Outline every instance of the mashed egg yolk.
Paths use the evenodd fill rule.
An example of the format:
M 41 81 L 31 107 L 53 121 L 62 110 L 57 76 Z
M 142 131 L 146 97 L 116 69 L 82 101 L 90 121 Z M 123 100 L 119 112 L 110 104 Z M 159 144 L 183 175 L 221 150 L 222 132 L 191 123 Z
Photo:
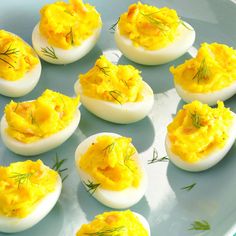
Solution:
M 197 101 L 191 103 L 184 106 L 182 110 L 180 110 L 174 119 L 172 123 L 168 125 L 168 136 L 170 140 L 171 144 L 171 149 L 173 153 L 174 153 L 184 160 L 191 163 L 197 162 L 216 148 L 223 148 L 228 138 L 228 133 L 231 126 L 233 122 L 233 116 L 229 108 L 225 108 L 223 102 L 218 102 L 218 108 L 212 108 L 207 105 Z
M 4 30 L 0 30 L 0 78 L 11 81 L 13 81 L 17 80 L 21 78 L 37 64 L 39 63 L 39 60 L 30 46 L 28 45 L 21 39 L 19 37 Z
M 139 71 L 130 65 L 115 65 L 108 61 L 105 56 L 101 56 L 96 62 L 94 67 L 85 74 L 79 76 L 80 83 L 83 89 L 83 94 L 90 97 L 116 103 L 123 104 L 129 102 L 137 102 L 143 99 L 142 95 L 143 85 L 142 79 Z
M 40 26 L 39 27 L 40 31 L 47 39 L 49 44 L 64 49 L 68 49 L 74 46 L 79 46 L 82 42 L 88 38 L 93 34 L 95 30 L 101 26 L 101 21 L 100 16 L 97 12 L 94 7 L 88 4 L 84 4 L 81 0 L 70 0 L 70 3 L 61 2 L 57 2 L 53 4 L 48 4 L 43 7 L 40 12 L 41 14 Z
M 151 6 L 139 2 L 134 4 L 129 7 L 128 12 L 123 13 L 120 17 L 118 24 L 120 34 L 125 36 L 129 38 L 133 42 L 134 46 L 141 46 L 149 50 L 156 50 L 165 47 L 175 40 L 175 39 L 178 34 L 177 29 L 181 21 L 180 20 L 175 10 L 166 7 L 162 8 Z
M 141 172 L 139 167 L 133 156 L 136 152 L 136 150 L 131 143 L 131 138 L 121 137 L 115 137 L 103 135 L 105 136 L 98 136 L 96 142 L 92 144 L 84 155 L 82 155 L 80 160 L 78 164 L 81 169 L 92 176 L 96 182 L 100 184 L 102 188 L 106 189 L 119 191 L 132 186 L 134 187 L 138 187 L 140 182 L 141 177 Z
M 196 57 L 189 60 L 186 60 L 184 64 L 180 65 L 175 68 L 172 66 L 170 69 L 174 77 L 176 84 L 179 84 L 186 90 L 197 93 L 207 93 L 219 90 L 229 86 L 236 81 L 236 50 L 227 46 L 227 45 L 215 43 L 209 44 L 207 43 L 203 43 L 200 48 Z
M 86 224 L 82 225 L 81 229 L 77 232 L 76 236 L 91 235 L 112 235 L 127 236 L 125 235 L 134 236 L 148 236 L 148 232 L 147 231 L 137 217 L 129 210 L 125 211 L 123 211 L 117 212 L 119 211 L 106 212 L 97 216 L 96 217 L 93 221 L 88 224 Z
M 30 143 L 49 136 L 67 127 L 73 119 L 78 106 L 79 101 L 79 97 L 72 98 L 51 90 L 46 90 L 43 94 L 34 101 L 30 101 L 18 103 L 12 101 L 6 106 L 5 111 L 6 119 L 9 126 L 7 130 L 8 134 L 14 138 L 24 143 Z
M 55 171 L 45 166 L 41 160 L 35 162 L 28 160 L 24 162 L 20 162 L 12 163 L 9 167 L 0 166 L 0 214 L 9 217 L 16 217 L 23 218 L 30 214 L 34 209 L 37 203 L 48 194 L 54 191 L 58 180 L 58 173 Z

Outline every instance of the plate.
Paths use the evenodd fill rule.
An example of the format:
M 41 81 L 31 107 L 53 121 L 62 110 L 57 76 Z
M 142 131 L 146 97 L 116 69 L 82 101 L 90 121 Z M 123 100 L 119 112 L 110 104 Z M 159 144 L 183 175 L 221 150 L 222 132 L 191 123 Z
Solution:
M 65 143 L 58 148 L 43 155 L 32 157 L 32 160 L 42 159 L 47 165 L 52 166 L 56 155 L 63 159 L 67 159 L 65 165 L 68 176 L 63 185 L 62 193 L 58 202 L 46 218 L 29 230 L 15 234 L 19 236 L 72 236 L 81 225 L 93 219 L 95 215 L 111 209 L 104 206 L 90 196 L 82 185 L 75 168 L 74 161 L 74 152 L 78 144 L 87 137 L 98 132 L 113 132 L 132 137 L 134 144 L 142 155 L 148 172 L 149 181 L 148 190 L 144 198 L 131 209 L 144 215 L 150 222 L 152 236 L 190 236 L 194 235 L 209 236 L 232 236 L 236 231 L 236 206 L 235 202 L 236 196 L 235 182 L 236 176 L 236 144 L 231 150 L 227 156 L 218 164 L 210 170 L 199 173 L 189 173 L 179 169 L 167 162 L 148 163 L 156 149 L 160 158 L 166 155 L 164 147 L 164 140 L 167 125 L 184 103 L 176 94 L 169 68 L 172 64 L 178 65 L 192 56 L 188 53 L 175 61 L 166 65 L 149 67 L 135 64 L 126 59 L 117 49 L 114 42 L 113 34 L 109 29 L 117 20 L 120 14 L 125 11 L 130 4 L 136 2 L 132 0 L 100 0 L 88 0 L 102 14 L 103 28 L 101 36 L 95 48 L 80 61 L 67 65 L 53 65 L 42 62 L 43 69 L 39 84 L 29 95 L 14 100 L 19 101 L 34 99 L 38 96 L 47 88 L 59 91 L 68 95 L 73 95 L 73 85 L 79 73 L 84 73 L 93 66 L 96 59 L 103 53 L 114 62 L 121 64 L 132 64 L 142 71 L 143 79 L 151 85 L 155 94 L 155 103 L 151 114 L 142 121 L 129 125 L 116 125 L 99 119 L 81 107 L 82 119 L 74 135 Z M 200 0 L 196 1 L 182 0 L 143 0 L 143 2 L 161 7 L 166 6 L 176 9 L 180 16 L 194 27 L 197 35 L 194 47 L 198 48 L 202 42 L 216 42 L 224 43 L 236 48 L 236 37 L 235 20 L 236 4 L 235 0 Z M 31 44 L 31 33 L 34 26 L 39 21 L 39 10 L 44 4 L 53 2 L 53 0 L 32 1 L 28 0 L 10 0 L 1 3 L 0 12 L 0 20 L 2 28 L 17 34 Z M 6 165 L 15 161 L 23 161 L 27 159 L 14 154 L 7 150 L 0 142 L 0 165 Z M 194 222 L 203 220 L 208 222 L 211 230 L 203 231 L 189 230 Z M 12 99 L 0 96 L 0 111 L 2 116 L 5 105 Z M 225 103 L 236 113 L 236 95 Z M 182 188 L 188 186 L 197 183 L 189 192 Z

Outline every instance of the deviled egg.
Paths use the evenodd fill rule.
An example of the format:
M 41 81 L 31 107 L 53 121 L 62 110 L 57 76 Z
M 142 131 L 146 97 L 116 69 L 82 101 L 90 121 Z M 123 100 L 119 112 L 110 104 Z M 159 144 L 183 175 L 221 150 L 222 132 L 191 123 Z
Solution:
M 180 65 L 175 68 L 172 66 L 170 70 L 174 77 L 174 81 L 176 90 L 179 95 L 184 101 L 189 102 L 196 100 L 198 100 L 209 105 L 215 105 L 218 100 L 224 101 L 229 98 L 236 94 L 236 50 L 227 46 L 227 45 L 215 43 L 209 44 L 204 42 L 199 49 L 196 57 L 186 61 Z
M 24 95 L 32 91 L 38 82 L 40 77 L 41 71 L 41 64 L 39 59 L 37 55 L 31 47 L 24 41 L 19 37 L 14 34 L 4 30 L 0 30 L 0 94 L 10 97 L 19 97 Z
M 0 166 L 0 232 L 13 233 L 25 230 L 35 225 L 49 213 L 56 203 L 61 193 L 62 182 L 58 173 L 43 164 L 44 163 L 40 160 L 34 162 L 29 160 L 29 161 L 12 163 L 9 167 Z
M 195 101 L 189 104 L 184 105 L 183 109 L 178 112 L 172 123 L 168 124 L 168 131 L 165 144 L 167 153 L 171 161 L 180 168 L 190 171 L 200 171 L 205 170 L 213 166 L 221 160 L 228 152 L 234 143 L 236 138 L 236 114 L 232 112 L 229 108 L 225 108 L 222 101 L 218 102 L 218 108 L 212 108 L 198 101 Z
M 76 236 L 93 235 L 112 235 L 127 236 L 125 235 L 134 236 L 150 236 L 150 227 L 146 219 L 141 215 L 137 213 L 128 210 L 124 211 L 117 211 L 105 212 L 102 214 L 96 216 L 91 222 L 87 224 L 83 224 L 76 234 Z
M 137 63 L 147 65 L 157 65 L 166 63 L 176 59 L 185 53 L 193 45 L 195 38 L 195 32 L 192 26 L 186 22 L 182 21 L 178 16 L 175 10 L 166 7 L 162 8 L 159 8 L 138 2 L 133 4 L 129 7 L 128 12 L 123 13 L 120 17 L 115 32 L 115 40 L 118 47 L 127 58 Z
M 153 107 L 154 99 L 153 92 L 150 86 L 145 82 L 142 79 L 139 71 L 130 65 L 115 65 L 108 61 L 105 56 L 101 56 L 96 62 L 93 68 L 89 70 L 86 74 L 81 74 L 74 87 L 76 94 L 80 94 L 82 104 L 91 112 L 97 116 L 105 120 L 116 123 L 125 124 L 135 122 L 140 120 L 147 116 Z
M 41 20 L 35 27 L 32 34 L 32 39 L 33 47 L 41 58 L 49 63 L 58 64 L 67 64 L 78 60 L 87 54 L 95 45 L 100 34 L 102 24 L 100 16 L 94 7 L 88 4 L 84 4 L 81 0 L 71 0 L 67 3 L 61 1 L 45 5 L 41 10 Z
M 81 143 L 78 146 L 75 153 L 75 160 L 77 169 L 82 182 L 89 193 L 95 198 L 103 204 L 109 207 L 118 209 L 127 208 L 137 203 L 144 195 L 147 187 L 147 175 L 136 149 L 131 142 L 131 138 L 123 137 L 117 134 L 111 133 L 100 133 L 89 137 Z
M 50 150 L 60 145 L 68 139 L 75 131 L 80 121 L 80 113 L 78 109 L 79 97 L 71 98 L 65 95 L 47 89 L 42 95 L 35 100 L 17 103 L 12 100 L 5 108 L 5 114 L 1 120 L 1 136 L 4 144 L 14 153 L 26 156 L 36 155 Z

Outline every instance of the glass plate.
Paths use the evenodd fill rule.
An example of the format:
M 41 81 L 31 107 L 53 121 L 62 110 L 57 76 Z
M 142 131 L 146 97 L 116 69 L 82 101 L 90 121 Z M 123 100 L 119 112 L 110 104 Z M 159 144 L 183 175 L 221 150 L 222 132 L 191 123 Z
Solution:
M 108 30 L 117 20 L 120 14 L 125 11 L 130 4 L 137 1 L 125 0 L 88 0 L 91 4 L 96 6 L 97 10 L 102 14 L 103 28 L 101 36 L 95 48 L 80 61 L 67 65 L 53 65 L 42 62 L 43 69 L 40 81 L 36 88 L 29 95 L 14 100 L 21 101 L 37 98 L 47 87 L 69 95 L 73 95 L 73 86 L 79 73 L 83 73 L 93 66 L 96 59 L 103 53 L 114 62 L 121 64 L 132 64 L 142 71 L 143 79 L 151 85 L 155 94 L 155 103 L 151 114 L 142 121 L 129 125 L 117 125 L 99 119 L 81 107 L 82 118 L 78 128 L 71 138 L 58 148 L 45 154 L 29 158 L 33 160 L 42 159 L 47 165 L 52 166 L 57 152 L 59 158 L 67 159 L 66 163 L 68 178 L 64 181 L 62 193 L 58 202 L 48 216 L 31 229 L 15 234 L 19 236 L 72 236 L 81 225 L 93 219 L 95 215 L 111 210 L 98 202 L 86 192 L 76 172 L 74 164 L 74 152 L 78 144 L 87 137 L 93 134 L 104 131 L 113 132 L 132 137 L 134 143 L 146 163 L 149 179 L 148 190 L 144 198 L 131 209 L 142 214 L 149 222 L 153 236 L 189 236 L 193 235 L 216 236 L 232 236 L 236 231 L 235 225 L 236 219 L 236 190 L 235 186 L 236 172 L 236 144 L 225 158 L 217 165 L 209 170 L 199 173 L 190 173 L 180 170 L 170 163 L 166 162 L 158 162 L 151 164 L 147 164 L 152 157 L 155 148 L 158 152 L 160 158 L 165 156 L 164 139 L 166 132 L 166 127 L 176 113 L 184 104 L 175 91 L 169 68 L 172 64 L 177 65 L 190 58 L 190 54 L 186 54 L 177 60 L 166 65 L 149 67 L 135 64 L 125 58 L 116 48 L 112 33 Z M 198 48 L 202 42 L 218 42 L 227 44 L 236 48 L 236 30 L 235 21 L 236 5 L 234 0 L 152 0 L 142 2 L 161 7 L 166 6 L 176 9 L 181 17 L 192 25 L 196 31 L 196 39 L 194 47 Z M 39 10 L 44 4 L 53 2 L 53 0 L 32 1 L 28 0 L 10 0 L 1 2 L 0 11 L 1 28 L 16 33 L 31 44 L 31 33 L 34 26 L 39 21 Z M 7 150 L 0 142 L 0 165 L 7 165 L 12 162 L 26 160 L 27 158 L 16 155 Z M 191 224 L 198 220 L 206 220 L 212 228 L 207 231 L 201 231 L 189 230 Z M 0 96 L 0 110 L 2 115 L 5 105 L 12 99 Z M 225 103 L 236 113 L 236 95 Z M 195 187 L 190 191 L 183 190 L 182 187 L 196 183 Z

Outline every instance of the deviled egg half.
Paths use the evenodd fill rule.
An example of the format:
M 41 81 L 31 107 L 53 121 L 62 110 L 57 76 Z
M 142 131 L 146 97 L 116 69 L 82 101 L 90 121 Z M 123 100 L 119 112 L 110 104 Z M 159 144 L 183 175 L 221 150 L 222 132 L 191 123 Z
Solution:
M 199 49 L 196 57 L 186 61 L 180 65 L 175 68 L 173 66 L 169 69 L 173 73 L 175 87 L 177 92 L 182 99 L 187 102 L 198 100 L 209 105 L 215 105 L 218 100 L 224 101 L 229 98 L 236 94 L 236 50 L 227 46 L 227 45 L 215 43 L 209 44 L 204 42 Z
M 19 37 L 14 34 L 4 30 L 0 30 L 0 94 L 10 97 L 19 97 L 25 95 L 34 89 L 39 80 L 41 72 L 41 64 L 39 59 L 37 55 L 31 47 L 24 41 Z
M 40 154 L 50 150 L 60 145 L 68 139 L 75 131 L 80 121 L 80 113 L 78 109 L 79 97 L 71 98 L 67 96 L 51 90 L 46 90 L 42 95 L 35 100 L 17 103 L 12 100 L 5 108 L 5 113 L 1 120 L 1 138 L 8 149 L 17 154 L 28 156 Z
M 192 26 L 186 22 L 182 21 L 178 16 L 175 10 L 166 7 L 162 8 L 159 8 L 138 2 L 131 5 L 128 10 L 120 16 L 115 32 L 115 39 L 117 46 L 127 58 L 137 63 L 147 65 L 157 65 L 166 63 L 176 59 L 185 53 L 193 45 L 195 38 L 195 32 Z
M 234 143 L 236 138 L 236 114 L 232 112 L 229 108 L 225 108 L 222 101 L 218 102 L 218 108 L 212 108 L 198 101 L 195 101 L 189 104 L 184 105 L 183 109 L 179 111 L 173 121 L 168 125 L 168 129 L 165 146 L 166 146 L 166 150 L 170 160 L 177 166 L 188 171 L 200 171 L 208 169 L 218 163 L 228 152 Z
M 88 4 L 84 4 L 81 0 L 71 0 L 67 3 L 61 1 L 45 5 L 41 10 L 41 20 L 35 27 L 32 34 L 32 39 L 33 47 L 41 58 L 49 63 L 58 64 L 67 64 L 78 60 L 84 56 L 93 48 L 97 41 L 100 34 L 102 24 L 100 16 L 94 7 Z
M 62 183 L 60 176 L 57 172 L 44 165 L 42 161 L 40 160 L 34 162 L 29 160 L 26 161 L 13 163 L 6 167 L 0 165 L 0 228 L 0 232 L 13 233 L 25 230 L 35 225 L 49 213 L 56 203 L 61 193 Z
M 102 214 L 96 216 L 91 222 L 87 224 L 83 224 L 76 234 L 76 236 L 93 235 L 112 235 L 127 236 L 125 235 L 134 236 L 150 236 L 150 227 L 146 219 L 141 215 L 137 213 L 128 210 L 124 211 L 117 211 L 105 212 Z
M 124 137 L 113 133 L 100 133 L 89 137 L 79 144 L 75 153 L 75 161 L 79 176 L 87 191 L 91 193 L 94 198 L 95 198 L 103 204 L 109 207 L 119 209 L 130 207 L 135 204 L 144 196 L 147 186 L 147 175 L 137 151 L 131 142 L 131 138 Z
M 74 87 L 75 93 L 80 95 L 82 104 L 91 112 L 97 116 L 105 120 L 116 123 L 125 124 L 138 121 L 146 117 L 152 109 L 154 101 L 154 96 L 151 87 L 145 82 L 142 79 L 139 71 L 130 65 L 115 65 L 108 61 L 105 56 L 101 56 L 96 62 L 93 68 L 89 70 L 86 74 L 81 74 Z

